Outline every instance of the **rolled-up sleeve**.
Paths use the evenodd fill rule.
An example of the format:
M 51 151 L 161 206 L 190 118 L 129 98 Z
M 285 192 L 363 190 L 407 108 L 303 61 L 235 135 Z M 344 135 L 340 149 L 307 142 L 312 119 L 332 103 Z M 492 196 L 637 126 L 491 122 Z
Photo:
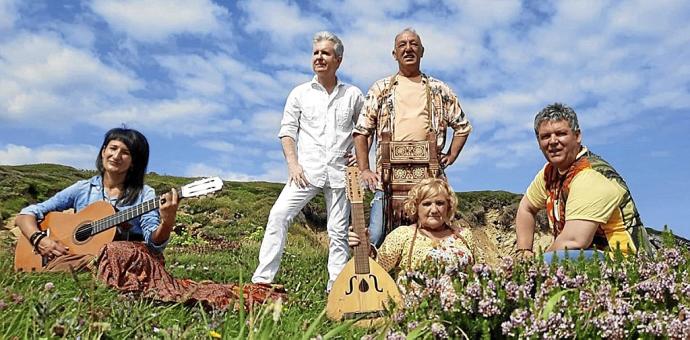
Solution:
M 466 115 L 461 106 L 458 98 L 450 88 L 447 87 L 443 90 L 447 91 L 447 96 L 444 96 L 444 103 L 447 123 L 453 130 L 453 136 L 468 136 L 472 130 L 472 127 Z
M 74 208 L 76 196 L 79 193 L 86 182 L 84 181 L 79 181 L 64 189 L 53 196 L 46 201 L 28 206 L 20 211 L 21 215 L 34 215 L 38 221 L 44 220 L 46 213 L 57 211 L 63 211 L 67 209 Z
M 360 111 L 360 115 L 353 130 L 353 134 L 367 135 L 368 136 L 375 132 L 375 128 L 377 127 L 377 122 L 379 107 L 378 99 L 380 91 L 378 84 L 375 83 L 368 91 L 361 109 Z
M 161 244 L 157 244 L 152 240 L 152 236 L 159 226 L 160 222 L 159 209 L 154 209 L 142 215 L 140 219 L 140 225 L 143 235 L 145 243 L 153 250 L 159 252 L 163 252 L 169 241 L 168 239 Z M 145 186 L 144 189 L 142 202 L 148 201 L 156 198 L 155 192 L 153 188 Z
M 286 137 L 290 137 L 296 141 L 299 129 L 299 120 L 301 116 L 301 107 L 298 96 L 299 87 L 293 90 L 289 95 L 284 108 L 283 117 L 281 121 L 281 127 L 278 136 L 279 138 Z

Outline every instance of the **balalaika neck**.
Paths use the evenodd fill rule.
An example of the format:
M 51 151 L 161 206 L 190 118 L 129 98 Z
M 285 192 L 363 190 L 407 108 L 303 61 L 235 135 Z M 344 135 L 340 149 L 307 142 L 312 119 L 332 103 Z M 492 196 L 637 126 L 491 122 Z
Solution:
M 369 263 L 369 259 L 370 247 L 369 240 L 365 231 L 365 224 L 363 204 L 362 202 L 353 202 L 351 205 L 351 214 L 354 232 L 357 233 L 361 241 L 360 244 L 354 247 L 355 271 L 356 274 L 366 274 L 370 272 Z

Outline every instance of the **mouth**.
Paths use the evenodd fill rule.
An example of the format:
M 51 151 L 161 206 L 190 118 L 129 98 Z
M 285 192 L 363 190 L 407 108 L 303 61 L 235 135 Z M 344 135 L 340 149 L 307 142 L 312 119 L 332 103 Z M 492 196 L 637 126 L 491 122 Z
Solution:
M 407 53 L 409 54 L 404 54 L 403 56 L 403 60 L 404 60 L 408 61 L 416 59 L 416 55 L 411 53 Z

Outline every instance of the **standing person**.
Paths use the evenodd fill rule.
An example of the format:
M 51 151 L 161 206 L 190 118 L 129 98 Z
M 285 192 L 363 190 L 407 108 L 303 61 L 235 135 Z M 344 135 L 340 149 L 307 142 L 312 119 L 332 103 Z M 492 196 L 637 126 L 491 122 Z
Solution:
M 564 257 L 568 250 L 576 250 L 568 256 L 573 257 L 579 256 L 581 250 L 586 258 L 596 256 L 599 250 L 612 251 L 619 247 L 624 255 L 637 253 L 640 249 L 651 253 L 653 249 L 625 181 L 610 164 L 581 145 L 582 137 L 576 113 L 572 108 L 559 103 L 554 103 L 541 110 L 534 118 L 534 129 L 539 146 L 547 161 L 546 165 L 539 171 L 529 186 L 519 205 L 516 218 L 517 248 L 520 257 L 527 258 L 534 256 L 533 241 L 535 226 L 535 216 L 539 210 L 545 209 L 553 232 L 554 242 L 546 249 L 545 260 L 551 262 L 553 258 Z
M 350 208 L 345 191 L 345 171 L 348 164 L 354 163 L 354 158 L 351 154 L 352 142 L 352 130 L 363 103 L 363 96 L 360 89 L 342 82 L 335 74 L 342 61 L 344 47 L 341 41 L 335 34 L 325 31 L 316 33 L 313 39 L 312 68 L 315 74 L 312 80 L 298 86 L 289 94 L 285 107 L 279 135 L 289 171 L 289 179 L 270 212 L 259 254 L 259 264 L 252 278 L 253 283 L 272 283 L 279 268 L 287 236 L 287 230 L 292 220 L 309 201 L 321 191 L 324 195 L 328 213 L 327 230 L 329 238 L 328 279 L 327 291 L 348 260 L 347 230 Z
M 456 95 L 445 83 L 421 72 L 420 66 L 424 51 L 420 36 L 411 28 L 407 28 L 396 35 L 392 56 L 397 61 L 399 69 L 396 74 L 379 80 L 372 85 L 367 94 L 365 104 L 353 133 L 357 159 L 362 179 L 375 194 L 372 204 L 369 227 L 372 243 L 379 245 L 383 239 L 383 188 L 381 183 L 382 173 L 382 156 L 380 147 L 381 135 L 386 132 L 391 134 L 392 141 L 425 141 L 430 131 L 434 133 L 437 145 L 439 165 L 444 168 L 453 164 L 459 155 L 472 128 L 463 111 Z M 370 170 L 368 158 L 369 146 L 366 139 L 374 133 L 378 139 L 376 173 Z M 446 133 L 448 125 L 455 131 L 448 151 L 443 153 L 446 143 Z

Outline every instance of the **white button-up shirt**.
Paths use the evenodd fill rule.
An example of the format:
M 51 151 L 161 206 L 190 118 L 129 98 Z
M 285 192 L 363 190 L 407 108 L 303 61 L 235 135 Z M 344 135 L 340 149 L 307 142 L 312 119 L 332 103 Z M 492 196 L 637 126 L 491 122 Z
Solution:
M 326 90 L 317 80 L 316 75 L 311 81 L 300 85 L 293 89 L 289 95 L 285 107 L 279 134 L 280 138 L 287 136 L 291 137 L 296 141 L 298 161 L 304 170 L 305 176 L 309 183 L 317 187 L 345 188 L 345 173 L 347 161 L 344 156 L 348 151 L 352 151 L 352 131 L 364 102 L 363 94 L 359 89 L 351 85 L 338 81 L 332 93 L 328 94 Z

